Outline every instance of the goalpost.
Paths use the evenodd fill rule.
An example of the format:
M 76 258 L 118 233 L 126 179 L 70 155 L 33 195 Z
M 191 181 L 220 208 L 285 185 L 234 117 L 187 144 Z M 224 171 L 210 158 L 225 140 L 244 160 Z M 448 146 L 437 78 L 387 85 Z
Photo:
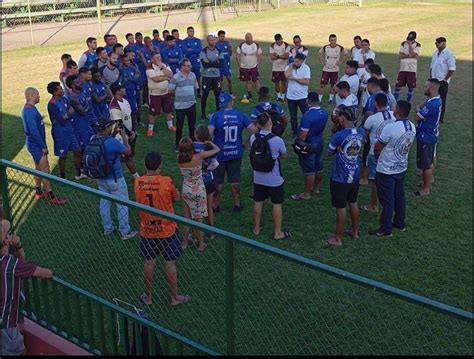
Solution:
M 360 7 L 362 7 L 362 1 L 364 0 L 328 0 L 326 3 L 329 5 L 354 5 Z

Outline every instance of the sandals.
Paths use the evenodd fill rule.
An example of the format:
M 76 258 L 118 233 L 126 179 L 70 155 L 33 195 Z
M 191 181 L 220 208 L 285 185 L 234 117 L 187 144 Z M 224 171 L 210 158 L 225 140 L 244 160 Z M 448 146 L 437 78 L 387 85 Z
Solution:
M 173 307 L 180 306 L 178 305 L 186 304 L 190 302 L 192 298 L 190 296 L 186 295 L 184 295 L 183 297 L 182 295 L 182 300 L 179 301 L 175 304 L 169 304 Z
M 288 231 L 284 230 L 286 231 L 282 231 L 284 235 L 284 237 L 280 238 L 274 238 L 274 240 L 279 241 L 281 241 L 286 240 L 291 238 L 292 234 Z
M 412 196 L 419 197 L 429 196 L 429 194 L 422 194 L 421 191 L 416 191 L 412 193 L 414 195 Z
M 147 306 L 152 305 L 152 301 L 148 303 L 145 301 L 145 297 L 146 297 L 145 293 L 144 293 L 140 295 L 139 300 L 142 304 Z
M 364 205 L 363 204 L 362 209 L 368 212 L 376 213 L 380 212 L 378 210 L 374 210 L 368 205 Z
M 304 198 L 303 193 L 295 193 L 297 194 L 292 194 L 291 197 L 293 200 L 309 200 L 312 198 Z
M 345 231 L 345 234 L 348 235 L 355 240 L 361 239 L 360 238 L 360 233 L 358 233 L 358 235 L 354 237 L 352 233 L 352 230 L 349 229 Z
M 258 235 L 256 232 L 255 234 L 254 227 L 251 227 L 250 229 L 251 233 L 255 236 L 257 236 L 261 233 L 259 231 Z
M 329 240 L 331 239 L 326 239 L 328 240 L 322 240 L 321 243 L 327 246 L 339 247 L 343 245 L 341 244 L 334 244 L 334 243 Z

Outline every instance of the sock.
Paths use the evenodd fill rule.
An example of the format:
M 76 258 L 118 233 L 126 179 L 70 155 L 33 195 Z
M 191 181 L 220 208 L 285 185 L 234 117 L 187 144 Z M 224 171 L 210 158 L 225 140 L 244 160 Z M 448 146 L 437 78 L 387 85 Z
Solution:
M 281 96 L 281 97 L 284 101 L 285 97 L 285 93 L 282 93 Z
M 172 120 L 168 120 L 166 121 L 167 123 L 168 128 L 171 128 L 173 125 Z
M 413 88 L 409 88 L 408 90 L 407 97 L 407 102 L 411 103 L 414 93 L 414 89 Z
M 41 188 L 42 187 L 35 187 L 36 191 L 36 194 L 41 194 L 39 195 L 43 194 L 43 192 Z
M 332 101 L 334 97 L 334 94 L 330 94 L 329 97 L 329 101 Z
M 138 172 L 136 172 L 133 174 L 131 175 L 135 178 L 138 178 L 140 175 L 139 176 Z
M 401 89 L 397 89 L 397 87 L 393 93 L 395 99 L 397 102 L 400 96 Z
M 76 168 L 75 171 L 76 171 L 76 175 L 79 176 L 81 175 L 81 169 L 80 168 Z
M 65 173 L 63 172 L 61 172 L 60 175 L 61 178 L 65 179 L 66 177 Z
M 52 191 L 49 191 L 48 194 L 49 199 L 54 199 L 56 197 Z
M 322 102 L 323 96 L 324 95 L 319 95 L 319 101 Z
M 148 124 L 148 130 L 152 130 L 152 132 L 154 128 L 154 124 Z

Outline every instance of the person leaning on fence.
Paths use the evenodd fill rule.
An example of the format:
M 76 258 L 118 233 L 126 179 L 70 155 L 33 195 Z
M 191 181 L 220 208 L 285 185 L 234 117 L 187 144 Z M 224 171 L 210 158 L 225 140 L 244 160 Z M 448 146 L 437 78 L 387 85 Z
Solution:
M 170 297 L 170 306 L 188 303 L 191 299 L 190 295 L 178 295 L 178 284 L 176 260 L 182 256 L 183 252 L 181 245 L 180 234 L 175 222 L 140 211 L 140 255 L 145 259 L 144 272 L 144 292 L 140 297 L 140 301 L 146 305 L 151 305 L 153 301 L 152 287 L 154 274 L 156 266 L 156 258 L 161 255 L 164 259 L 165 276 L 169 287 Z M 161 155 L 157 152 L 150 152 L 145 157 L 146 174 L 135 179 L 134 188 L 137 202 L 174 215 L 173 204 L 179 200 L 179 194 L 170 176 L 161 176 L 162 164 Z
M 97 178 L 99 190 L 125 199 L 129 199 L 127 185 L 124 178 L 121 162 L 121 155 L 131 156 L 131 148 L 129 143 L 129 139 L 124 129 L 116 129 L 117 133 L 112 133 L 112 127 L 114 122 L 105 118 L 99 119 L 97 127 L 97 135 L 92 138 L 88 148 L 86 148 L 84 156 L 86 158 L 92 144 L 99 148 L 100 156 L 104 157 L 102 162 L 105 162 L 108 169 L 103 168 L 105 175 L 101 178 Z M 119 225 L 119 231 L 123 240 L 127 240 L 136 236 L 137 232 L 131 229 L 129 222 L 129 213 L 127 205 L 117 204 L 117 214 Z M 109 236 L 115 231 L 110 212 L 111 208 L 111 202 L 101 197 L 100 202 L 100 213 L 104 230 L 104 235 Z M 122 138 L 124 143 L 119 142 L 115 137 L 118 132 Z M 96 164 L 101 166 L 101 163 Z
M 10 232 L 11 225 L 9 221 L 3 218 L 3 210 L 0 206 L 0 212 L 2 232 L 2 242 L 0 262 L 1 264 L 1 279 L 0 305 L 1 315 L 0 320 L 2 329 L 1 346 L 0 356 L 19 356 L 25 354 L 25 348 L 23 336 L 20 331 L 19 320 L 19 311 L 21 294 L 21 280 L 34 277 L 44 279 L 50 279 L 53 275 L 51 270 L 36 266 L 26 261 L 25 253 L 19 237 Z M 14 250 L 14 255 L 9 254 L 11 250 Z

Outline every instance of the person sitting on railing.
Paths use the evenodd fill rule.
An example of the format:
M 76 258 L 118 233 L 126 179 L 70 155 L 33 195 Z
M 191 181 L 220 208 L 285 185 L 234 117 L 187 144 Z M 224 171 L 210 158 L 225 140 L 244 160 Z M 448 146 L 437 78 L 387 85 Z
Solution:
M 3 210 L 0 206 L 0 215 L 2 222 L 2 247 L 0 260 L 1 264 L 1 282 L 2 290 L 0 293 L 0 305 L 1 313 L 0 320 L 2 328 L 1 347 L 0 356 L 17 356 L 25 354 L 25 349 L 23 337 L 18 326 L 19 311 L 21 292 L 21 279 L 27 279 L 33 277 L 48 279 L 53 276 L 53 272 L 49 269 L 38 267 L 26 261 L 25 254 L 19 236 L 11 234 L 10 230 L 11 226 L 10 222 L 3 218 Z M 15 255 L 9 255 L 10 248 L 15 249 Z

